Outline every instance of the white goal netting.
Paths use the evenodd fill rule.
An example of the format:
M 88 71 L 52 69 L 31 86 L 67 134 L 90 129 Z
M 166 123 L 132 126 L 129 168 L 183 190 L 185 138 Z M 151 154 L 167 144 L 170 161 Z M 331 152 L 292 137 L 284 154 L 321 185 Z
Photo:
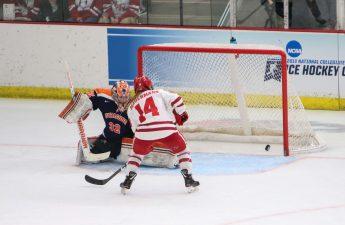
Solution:
M 282 49 L 270 46 L 250 45 L 228 45 L 180 43 L 182 44 L 165 44 L 146 46 L 141 47 L 138 54 L 139 66 L 139 74 L 144 74 L 152 79 L 155 87 L 179 93 L 183 98 L 191 118 L 180 130 L 188 137 L 211 140 L 231 140 L 253 142 L 278 143 L 284 143 L 285 156 L 292 151 L 304 151 L 319 150 L 325 147 L 324 143 L 316 136 L 308 120 L 301 100 L 292 86 L 286 73 L 286 56 Z

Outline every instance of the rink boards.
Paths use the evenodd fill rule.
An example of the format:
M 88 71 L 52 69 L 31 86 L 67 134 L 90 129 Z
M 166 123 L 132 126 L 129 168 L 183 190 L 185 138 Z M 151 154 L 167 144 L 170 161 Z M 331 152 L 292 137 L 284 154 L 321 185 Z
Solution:
M 179 28 L 131 27 L 121 27 L 65 25 L 25 24 L 0 23 L 0 29 L 5 31 L 0 40 L 3 44 L 0 56 L 0 86 L 4 86 L 0 91 L 1 96 L 10 97 L 19 95 L 12 88 L 9 93 L 6 87 L 10 86 L 29 87 L 27 97 L 21 93 L 21 97 L 63 98 L 67 98 L 66 90 L 67 84 L 65 76 L 66 72 L 63 61 L 67 61 L 70 65 L 73 79 L 76 87 L 91 88 L 108 85 L 119 79 L 131 81 L 137 72 L 136 57 L 137 48 L 141 45 L 171 42 L 188 42 L 229 43 L 230 37 L 235 37 L 239 44 L 248 43 L 269 44 L 279 46 L 285 49 L 288 56 L 288 71 L 300 96 L 306 108 L 311 109 L 345 109 L 345 34 L 326 32 L 322 33 L 310 32 L 298 32 L 247 30 Z M 53 92 L 44 93 L 52 87 L 57 87 Z

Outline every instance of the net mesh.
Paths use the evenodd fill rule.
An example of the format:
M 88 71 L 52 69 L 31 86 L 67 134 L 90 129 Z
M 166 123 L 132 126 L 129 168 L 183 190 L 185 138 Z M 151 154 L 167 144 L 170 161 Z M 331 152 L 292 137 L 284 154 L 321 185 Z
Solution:
M 191 119 L 180 129 L 185 133 L 195 133 L 206 132 L 212 134 L 210 140 L 218 134 L 240 135 L 246 137 L 277 137 L 282 143 L 283 127 L 282 96 L 282 72 L 280 55 L 254 54 L 250 53 L 242 54 L 216 52 L 218 53 L 192 51 L 181 49 L 177 51 L 165 51 L 164 47 L 179 47 L 178 44 L 162 45 L 162 50 L 154 50 L 146 49 L 142 53 L 142 72 L 153 80 L 156 89 L 160 88 L 178 93 L 182 96 Z M 288 118 L 289 150 L 298 151 L 317 150 L 325 146 L 316 136 L 306 116 L 303 104 L 288 80 Z M 198 45 L 197 49 L 201 50 L 203 46 Z M 241 49 L 241 45 L 236 45 L 237 49 Z M 222 48 L 231 48 L 230 45 Z M 263 47 L 259 49 L 268 49 Z

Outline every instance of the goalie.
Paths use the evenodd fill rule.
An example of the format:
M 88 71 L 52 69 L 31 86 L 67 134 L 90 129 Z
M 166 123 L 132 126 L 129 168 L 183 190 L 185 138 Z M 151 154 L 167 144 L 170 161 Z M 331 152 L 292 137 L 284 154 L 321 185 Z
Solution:
M 96 163 L 110 159 L 115 159 L 121 162 L 126 162 L 132 149 L 132 141 L 133 134 L 127 114 L 127 108 L 130 101 L 130 89 L 128 83 L 125 81 L 119 81 L 110 89 L 104 89 L 100 88 L 93 90 L 90 94 L 75 93 L 72 99 L 59 115 L 63 119 L 69 123 L 77 123 L 79 119 L 85 120 L 91 111 L 99 109 L 102 114 L 105 124 L 102 134 L 97 137 L 91 137 L 87 138 L 90 147 L 89 151 L 84 150 L 84 151 L 80 140 L 79 142 L 76 163 L 78 165 L 82 163 Z M 148 166 L 165 167 L 174 168 L 177 163 L 177 157 L 162 145 L 156 145 L 154 151 L 145 158 L 143 164 Z

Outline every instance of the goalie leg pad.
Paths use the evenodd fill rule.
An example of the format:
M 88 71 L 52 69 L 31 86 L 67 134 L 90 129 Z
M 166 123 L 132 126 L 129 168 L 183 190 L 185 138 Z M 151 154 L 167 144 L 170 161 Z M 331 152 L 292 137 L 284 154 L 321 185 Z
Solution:
M 172 149 L 173 152 L 177 154 L 178 163 L 180 166 L 181 170 L 183 169 L 187 169 L 188 172 L 191 173 L 192 167 L 192 160 L 184 138 L 184 137 L 178 132 L 168 136 L 167 140 L 168 138 L 167 144 L 170 149 Z
M 144 165 L 158 167 L 176 168 L 176 167 L 178 164 L 177 156 L 170 151 L 169 149 L 155 148 L 154 147 L 153 151 L 146 155 L 143 160 L 142 164 Z
M 164 145 L 157 143 L 153 145 L 153 150 L 143 157 L 141 164 L 146 166 L 159 167 L 175 168 L 178 163 L 177 156 L 174 154 L 167 148 Z M 117 161 L 122 162 L 127 162 L 133 148 L 132 139 L 126 138 L 124 138 L 122 143 L 121 152 L 119 156 L 117 157 Z

